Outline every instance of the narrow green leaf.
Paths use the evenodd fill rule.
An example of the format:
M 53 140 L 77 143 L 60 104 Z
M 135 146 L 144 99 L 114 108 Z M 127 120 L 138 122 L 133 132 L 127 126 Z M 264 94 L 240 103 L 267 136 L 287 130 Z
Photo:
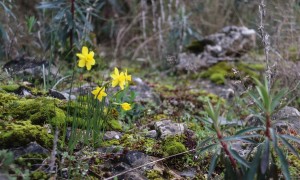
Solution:
M 284 176 L 286 180 L 290 180 L 291 179 L 290 176 L 288 165 L 288 163 L 281 149 L 277 147 L 278 148 L 275 148 L 276 151 L 279 156 L 279 159 L 281 164 L 281 168 Z
M 205 139 L 205 140 L 200 143 L 199 143 L 198 147 L 200 148 L 208 142 L 214 140 L 215 138 L 216 137 L 212 137 Z
M 279 104 L 281 100 L 285 95 L 286 94 L 286 90 L 284 89 L 280 91 L 274 96 L 273 100 L 272 98 L 271 108 L 271 112 L 273 112 Z
M 237 159 L 237 163 L 238 162 L 244 166 L 248 168 L 250 168 L 250 166 L 248 162 L 242 157 L 238 154 L 239 153 L 234 150 L 235 149 L 230 148 L 229 150 L 233 156 L 236 161 Z
M 279 136 L 284 144 L 285 144 L 285 147 L 286 145 L 288 149 L 295 155 L 299 158 L 300 158 L 298 153 L 296 149 L 283 137 L 280 135 Z
M 261 102 L 258 97 L 256 97 L 253 93 L 249 92 L 249 94 L 252 99 L 256 104 L 259 108 L 259 109 L 263 111 L 264 110 L 264 106 Z
M 210 149 L 216 146 L 218 144 L 213 144 L 206 146 L 200 149 L 200 151 L 198 151 L 198 154 L 201 154 Z
M 236 140 L 234 141 L 238 140 L 245 141 L 250 141 L 245 138 L 261 137 L 263 136 L 259 134 L 253 134 L 251 135 L 247 135 L 233 136 L 226 137 L 221 140 L 224 141 L 232 141 Z
M 269 165 L 270 150 L 270 146 L 269 141 L 270 140 L 266 139 L 264 147 L 264 150 L 262 156 L 260 167 L 262 174 L 265 174 L 267 169 L 268 169 Z
M 243 129 L 237 132 L 236 135 L 238 135 L 253 131 L 261 130 L 265 130 L 264 129 L 263 127 L 248 127 L 250 128 Z
M 242 179 L 251 180 L 255 179 L 255 176 L 257 172 L 258 166 L 260 162 L 261 154 L 262 149 L 261 146 L 258 146 L 258 148 L 253 161 L 251 162 L 249 171 L 248 171 L 246 175 L 245 173 L 245 178 Z
M 296 137 L 288 135 L 280 135 L 285 138 L 296 142 L 300 144 L 300 139 Z
M 208 175 L 208 178 L 209 180 L 216 166 L 217 162 L 219 155 L 218 157 L 218 152 L 216 152 L 212 158 L 210 164 Z

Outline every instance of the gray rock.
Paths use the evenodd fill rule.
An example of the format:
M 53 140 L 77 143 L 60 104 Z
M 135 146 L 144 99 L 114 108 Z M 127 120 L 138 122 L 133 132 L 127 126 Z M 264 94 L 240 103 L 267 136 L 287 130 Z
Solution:
M 203 67 L 207 67 L 213 64 L 217 63 L 221 61 L 234 61 L 239 59 L 243 55 L 255 47 L 256 43 L 256 34 L 255 30 L 244 27 L 230 26 L 225 27 L 219 32 L 205 37 L 201 40 L 194 43 L 196 44 L 194 48 L 188 48 L 194 53 L 185 53 L 179 54 L 178 59 L 179 63 L 175 66 L 177 70 L 181 70 L 196 71 Z
M 136 95 L 135 100 L 137 102 L 143 102 L 152 103 L 158 106 L 161 104 L 161 100 L 158 94 L 157 94 L 153 91 L 151 87 L 150 87 L 140 78 L 133 78 L 133 82 L 137 85 L 130 86 L 129 89 L 133 91 L 135 91 Z
M 137 151 L 130 151 L 125 155 L 124 162 L 126 163 L 133 167 L 135 167 L 143 165 L 149 162 L 149 157 L 145 154 L 141 152 Z
M 104 138 L 103 136 L 104 140 L 106 140 L 119 139 L 123 136 L 122 135 L 120 132 L 112 131 L 107 131 L 106 133 L 105 131 Z
M 273 115 L 272 119 L 275 120 L 289 120 L 294 118 L 298 118 L 299 120 L 300 116 L 300 113 L 296 108 L 288 106 L 285 106 L 285 107 L 281 109 L 276 113 Z
M 180 177 L 181 176 L 185 178 L 190 178 L 191 179 L 195 178 L 196 174 L 196 169 L 195 168 L 192 168 L 185 170 L 180 173 Z
M 151 138 L 156 139 L 157 137 L 157 131 L 155 130 L 151 130 L 147 132 L 145 136 Z
M 28 146 L 16 148 L 10 150 L 14 153 L 14 157 L 17 158 L 23 155 L 32 153 L 41 154 L 49 154 L 50 152 L 46 149 L 40 145 L 35 142 L 32 142 L 27 145 Z
M 156 130 L 160 136 L 160 138 L 165 139 L 165 138 L 177 135 L 179 135 L 183 134 L 186 128 L 184 124 L 185 123 L 175 123 L 170 120 L 165 120 L 161 121 L 155 122 L 154 126 Z
M 47 61 L 36 60 L 35 58 L 29 57 L 25 57 L 23 56 L 10 61 L 3 66 L 3 69 L 11 75 L 14 76 L 18 76 L 21 78 L 28 80 L 33 78 L 35 79 L 39 79 L 39 80 L 43 79 L 43 75 L 47 76 L 46 77 L 50 76 L 55 77 L 59 77 L 58 70 L 54 65 L 51 65 L 49 69 L 49 62 Z
M 137 171 L 133 171 L 129 172 L 124 175 L 124 179 L 129 180 L 147 180 L 147 178 Z

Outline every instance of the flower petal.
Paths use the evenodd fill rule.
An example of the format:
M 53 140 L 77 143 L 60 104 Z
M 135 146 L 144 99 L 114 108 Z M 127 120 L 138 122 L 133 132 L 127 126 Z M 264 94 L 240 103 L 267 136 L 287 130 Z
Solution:
M 79 68 L 80 67 L 84 67 L 86 63 L 87 62 L 83 59 L 80 59 L 78 63 Z
M 82 49 L 82 54 L 85 56 L 89 55 L 88 54 L 88 48 L 85 46 L 83 46 Z

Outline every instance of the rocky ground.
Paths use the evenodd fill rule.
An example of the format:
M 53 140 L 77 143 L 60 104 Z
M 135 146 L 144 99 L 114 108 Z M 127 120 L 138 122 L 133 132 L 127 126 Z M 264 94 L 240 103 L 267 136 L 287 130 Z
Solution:
M 176 61 L 177 65 L 170 70 L 145 74 L 138 74 L 138 67 L 131 67 L 127 70 L 134 77 L 129 90 L 135 92 L 135 108 L 121 119 L 111 119 L 103 132 L 102 137 L 95 147 L 79 142 L 72 153 L 68 152 L 66 145 L 69 139 L 68 133 L 73 121 L 71 112 L 76 110 L 76 101 L 82 96 L 87 96 L 96 85 L 85 79 L 80 84 L 75 84 L 71 90 L 63 87 L 44 90 L 31 83 L 22 81 L 17 82 L 3 83 L 0 87 L 0 149 L 5 149 L 9 152 L 0 151 L 0 157 L 11 157 L 11 161 L 1 167 L 0 179 L 6 179 L 10 176 L 28 176 L 32 179 L 48 179 L 49 177 L 61 179 L 83 178 L 98 179 L 109 178 L 116 176 L 120 179 L 206 179 L 210 161 L 212 154 L 198 155 L 197 144 L 207 137 L 214 136 L 202 120 L 206 115 L 204 109 L 208 99 L 215 105 L 219 100 L 223 105 L 225 114 L 219 117 L 220 125 L 229 132 L 245 126 L 260 126 L 259 121 L 252 116 L 246 96 L 248 89 L 254 85 L 250 77 L 260 78 L 265 69 L 265 65 L 257 58 L 255 62 L 249 58 L 249 52 L 255 45 L 255 32 L 246 28 L 228 27 L 214 35 L 209 36 L 201 42 L 194 43 L 190 48 L 192 53 L 184 53 L 169 61 L 170 65 Z M 24 78 L 29 75 L 36 82 L 43 81 L 42 77 L 46 70 L 46 76 L 62 76 L 58 74 L 56 68 L 48 68 L 49 64 L 24 57 L 4 65 L 2 74 L 12 77 L 20 76 Z M 297 107 L 285 106 L 272 117 L 274 126 L 280 132 L 293 134 L 297 136 L 300 132 L 300 115 Z M 299 174 L 300 161 L 289 155 L 289 161 L 294 174 Z M 249 153 L 247 148 L 236 142 L 232 146 L 242 155 Z M 222 165 L 214 173 L 215 178 L 222 178 Z M 85 109 L 81 109 L 77 112 L 82 121 L 87 121 L 84 116 Z M 200 51 L 195 52 L 195 46 L 201 46 Z M 67 129 L 65 137 L 63 128 Z

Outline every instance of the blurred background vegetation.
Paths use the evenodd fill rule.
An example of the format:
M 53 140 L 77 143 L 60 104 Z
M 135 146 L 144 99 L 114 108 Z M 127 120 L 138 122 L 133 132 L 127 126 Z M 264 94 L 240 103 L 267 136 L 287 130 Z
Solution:
M 259 25 L 259 15 L 258 9 L 259 1 L 239 0 L 228 0 L 224 1 L 216 0 L 110 0 L 57 0 L 53 1 L 37 0 L 26 1 L 20 0 L 0 0 L 0 57 L 2 62 L 23 55 L 35 56 L 41 59 L 46 58 L 53 54 L 57 62 L 63 58 L 68 59 L 66 55 L 70 52 L 72 43 L 79 49 L 83 44 L 91 46 L 101 55 L 111 62 L 119 62 L 124 60 L 137 61 L 153 66 L 161 64 L 167 55 L 175 55 L 184 50 L 189 43 L 206 35 L 216 32 L 226 25 L 240 25 L 257 30 Z M 300 38 L 299 39 L 300 0 L 273 0 L 266 2 L 266 8 L 265 27 L 271 38 L 272 46 L 284 59 L 299 60 Z

